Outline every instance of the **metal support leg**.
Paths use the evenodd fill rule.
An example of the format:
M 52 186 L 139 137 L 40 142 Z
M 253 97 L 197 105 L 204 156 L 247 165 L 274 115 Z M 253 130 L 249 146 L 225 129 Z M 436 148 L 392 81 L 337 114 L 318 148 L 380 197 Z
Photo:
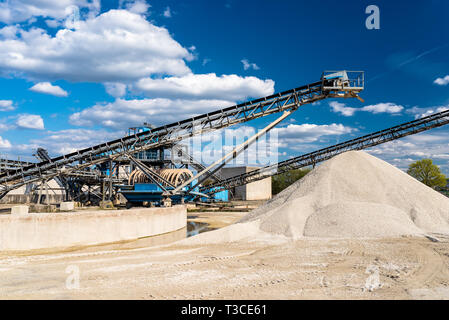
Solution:
M 218 160 L 213 163 L 190 179 L 185 182 L 174 189 L 171 193 L 175 194 L 181 190 L 195 180 L 198 179 L 206 173 L 213 174 L 218 170 L 218 168 L 214 170 L 210 171 L 213 167 L 219 165 L 220 168 L 231 160 L 237 157 L 240 153 L 246 149 L 261 136 L 266 133 L 290 115 L 294 110 L 290 110 L 284 112 L 281 116 L 267 126 L 262 130 L 250 138 L 246 141 L 235 148 L 230 152 Z M 204 177 L 201 181 L 205 180 L 208 176 Z M 189 189 L 195 188 L 198 184 Z

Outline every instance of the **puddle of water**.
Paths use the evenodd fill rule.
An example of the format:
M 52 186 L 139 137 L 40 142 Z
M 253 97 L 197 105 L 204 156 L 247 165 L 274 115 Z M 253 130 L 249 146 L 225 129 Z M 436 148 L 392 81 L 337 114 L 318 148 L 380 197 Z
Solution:
M 208 223 L 200 222 L 188 221 L 187 224 L 187 237 L 189 237 L 197 235 L 197 234 L 209 231 L 215 230 L 217 228 L 210 228 Z

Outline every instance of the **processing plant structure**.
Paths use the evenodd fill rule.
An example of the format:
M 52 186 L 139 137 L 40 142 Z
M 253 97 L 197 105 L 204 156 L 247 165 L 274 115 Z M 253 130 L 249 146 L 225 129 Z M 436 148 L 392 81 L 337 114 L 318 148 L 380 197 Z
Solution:
M 300 87 L 158 127 L 145 123 L 142 127 L 130 128 L 128 134 L 121 138 L 53 158 L 42 147 L 35 151 L 36 163 L 0 159 L 0 198 L 18 188 L 26 186 L 26 192 L 39 194 L 35 202 L 40 202 L 44 187 L 50 180 L 55 181 L 59 189 L 64 191 L 64 200 L 80 202 L 86 204 L 96 204 L 102 201 L 117 201 L 121 194 L 127 201 L 127 207 L 134 205 L 157 205 L 169 206 L 173 203 L 192 202 L 208 202 L 228 199 L 228 191 L 236 187 L 248 184 L 289 170 L 316 164 L 345 151 L 366 149 L 373 146 L 444 125 L 449 123 L 449 111 L 437 113 L 427 117 L 396 126 L 275 164 L 231 177 L 223 178 L 220 170 L 252 144 L 303 105 L 330 98 L 356 98 L 363 101 L 358 95 L 364 88 L 364 71 L 328 71 L 323 73 L 320 80 Z M 222 129 L 276 113 L 281 114 L 273 122 L 219 159 L 206 166 L 193 158 L 180 142 L 184 139 Z

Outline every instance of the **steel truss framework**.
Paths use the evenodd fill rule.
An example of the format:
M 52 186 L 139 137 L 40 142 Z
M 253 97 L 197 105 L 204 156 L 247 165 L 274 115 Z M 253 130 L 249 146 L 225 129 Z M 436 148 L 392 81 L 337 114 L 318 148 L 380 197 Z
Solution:
M 356 97 L 359 92 L 363 90 L 363 79 L 360 87 L 359 77 L 357 87 L 329 88 L 326 78 L 322 80 L 300 87 L 247 102 L 166 125 L 146 131 L 118 139 L 34 164 L 23 166 L 16 170 L 10 170 L 0 173 L 0 199 L 11 190 L 32 182 L 50 179 L 59 175 L 68 175 L 81 169 L 107 161 L 111 161 L 121 156 L 163 146 L 171 145 L 183 139 L 220 129 L 287 110 L 294 110 L 305 104 L 332 97 Z
M 227 190 L 276 175 L 286 172 L 293 169 L 297 169 L 312 165 L 329 159 L 339 154 L 353 150 L 361 150 L 418 133 L 449 124 L 449 110 L 448 110 L 416 120 L 402 124 L 383 130 L 341 143 L 306 154 L 284 161 L 246 173 L 222 180 L 221 182 L 211 184 L 206 187 L 200 189 L 200 192 L 212 194 L 223 190 Z
M 187 164 L 194 168 L 197 172 L 201 172 L 207 168 L 201 163 L 191 156 L 188 152 L 183 152 L 186 150 L 183 150 L 182 146 L 178 145 L 173 145 L 172 148 L 172 152 L 176 152 L 181 158 Z M 215 181 L 219 182 L 223 180 L 223 177 L 217 172 L 213 173 L 207 170 L 206 174 Z
M 9 171 L 16 171 L 25 166 L 29 166 L 33 164 L 32 162 L 27 162 L 18 160 L 2 159 L 4 158 L 0 159 L 0 172 Z

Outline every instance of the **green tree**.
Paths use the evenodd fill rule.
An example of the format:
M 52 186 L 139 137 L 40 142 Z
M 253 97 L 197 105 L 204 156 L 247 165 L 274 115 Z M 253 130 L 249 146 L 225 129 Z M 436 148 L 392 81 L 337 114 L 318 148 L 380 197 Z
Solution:
M 445 175 L 441 173 L 439 167 L 433 163 L 431 159 L 423 159 L 410 164 L 407 173 L 421 182 L 430 187 L 435 189 L 436 187 L 442 188 L 447 185 L 447 181 Z
M 275 195 L 277 194 L 289 186 L 303 177 L 309 172 L 312 170 L 308 168 L 304 168 L 306 169 L 297 169 L 291 170 L 286 172 L 272 177 L 272 194 Z

